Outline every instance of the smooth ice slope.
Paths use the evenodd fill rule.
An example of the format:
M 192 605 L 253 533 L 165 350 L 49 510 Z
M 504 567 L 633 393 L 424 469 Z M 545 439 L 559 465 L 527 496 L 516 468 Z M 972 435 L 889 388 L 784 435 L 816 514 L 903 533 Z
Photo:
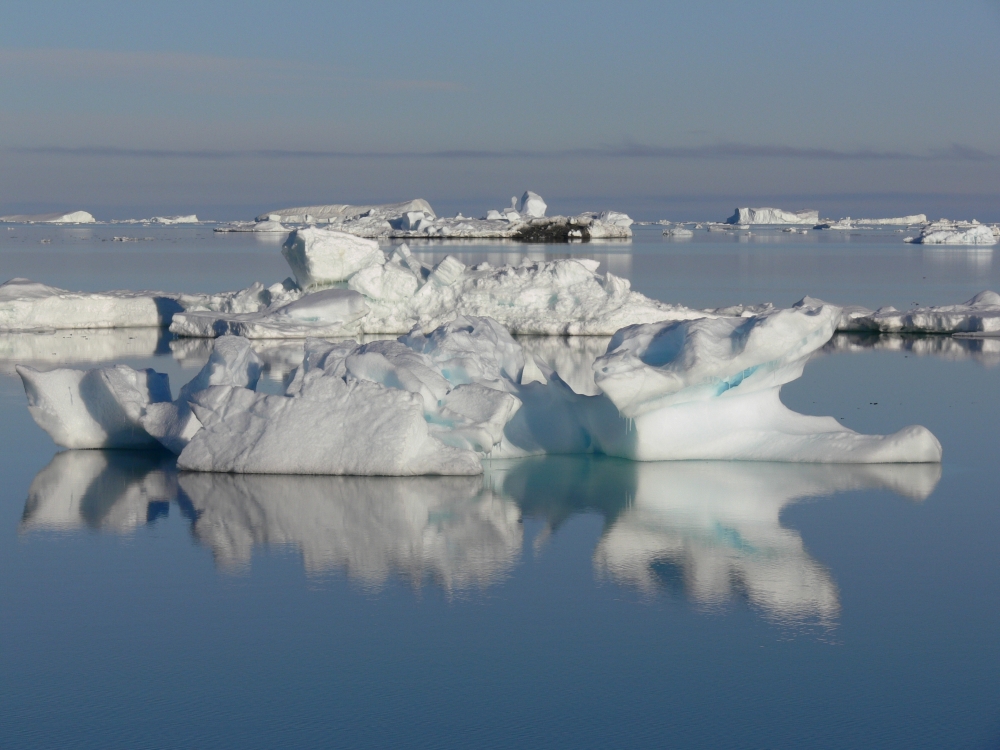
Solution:
M 806 210 L 791 212 L 776 208 L 766 207 L 758 208 L 736 208 L 734 214 L 725 221 L 729 225 L 770 225 L 803 224 L 815 225 L 819 220 L 818 210 Z
M 85 211 L 76 211 L 65 213 L 53 213 L 30 215 L 10 215 L 0 217 L 0 222 L 23 223 L 53 223 L 57 224 L 70 223 L 95 223 L 95 218 L 89 213 Z
M 41 372 L 27 366 L 16 366 L 23 383 L 31 416 L 61 447 L 77 449 L 110 448 L 148 448 L 156 446 L 156 441 L 141 425 L 142 416 L 149 404 L 170 401 L 170 391 L 167 376 L 148 369 L 137 371 L 124 365 L 87 370 L 63 369 Z
M 992 291 L 982 291 L 963 304 L 956 305 L 921 307 L 902 311 L 890 306 L 880 308 L 876 311 L 853 309 L 843 316 L 838 328 L 843 331 L 875 331 L 887 333 L 917 333 L 958 334 L 988 336 L 1000 336 L 1000 294 Z

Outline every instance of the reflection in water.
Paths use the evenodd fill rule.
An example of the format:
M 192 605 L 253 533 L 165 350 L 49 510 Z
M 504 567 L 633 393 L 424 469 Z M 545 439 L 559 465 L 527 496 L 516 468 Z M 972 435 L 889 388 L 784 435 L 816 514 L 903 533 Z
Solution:
M 182 473 L 179 482 L 198 516 L 192 529 L 199 540 L 211 548 L 220 565 L 227 567 L 248 565 L 254 546 L 291 546 L 301 551 L 308 572 L 312 574 L 343 569 L 351 578 L 373 588 L 382 585 L 392 573 L 401 574 L 417 586 L 428 576 L 449 591 L 475 586 L 487 586 L 504 577 L 516 563 L 523 540 L 518 508 L 483 487 L 482 477 L 430 477 L 400 478 L 276 476 Z
M 810 557 L 798 532 L 781 526 L 780 513 L 785 506 L 802 498 L 833 494 L 837 491 L 888 487 L 920 499 L 929 495 L 940 475 L 940 465 L 915 465 L 912 473 L 901 465 L 835 467 L 830 465 L 703 465 L 678 463 L 651 465 L 639 477 L 631 506 L 601 540 L 594 557 L 597 572 L 648 591 L 664 585 L 682 587 L 689 597 L 702 606 L 720 605 L 739 592 L 772 619 L 787 621 L 809 619 L 831 621 L 840 610 L 836 586 L 825 567 Z
M 45 530 L 67 531 L 85 527 L 117 533 L 126 533 L 168 512 L 169 503 L 177 497 L 175 457 L 165 452 L 151 451 L 107 451 L 71 450 L 56 454 L 50 463 L 38 473 L 31 484 L 20 527 L 22 532 Z
M 176 473 L 171 456 L 133 451 L 68 451 L 59 454 L 34 478 L 24 512 L 21 531 L 91 529 L 125 533 L 167 514 L 169 501 L 175 501 L 199 542 L 211 549 L 222 570 L 247 568 L 255 549 L 281 547 L 298 550 L 310 575 L 339 571 L 367 587 L 380 588 L 391 576 L 401 576 L 417 588 L 429 579 L 450 592 L 496 584 L 509 575 L 520 558 L 523 542 L 522 515 L 544 520 L 547 528 L 534 540 L 537 553 L 566 518 L 583 513 L 600 513 L 606 525 L 592 558 L 596 576 L 648 592 L 675 591 L 701 606 L 719 606 L 740 595 L 772 619 L 788 622 L 833 621 L 839 610 L 839 596 L 829 570 L 809 555 L 798 532 L 781 526 L 781 510 L 798 500 L 854 490 L 886 490 L 918 500 L 928 497 L 940 479 L 940 464 L 828 465 L 721 462 L 635 462 L 582 455 L 491 462 L 485 477 L 328 477 Z
M 169 352 L 167 346 L 168 332 L 158 328 L 137 328 L 129 329 L 61 330 L 47 333 L 29 332 L 0 332 L 0 373 L 15 376 L 14 364 L 24 364 L 43 370 L 89 363 L 115 362 L 129 358 L 143 358 Z
M 989 368 L 1000 364 L 1000 338 L 980 337 L 958 337 L 935 335 L 857 333 L 837 333 L 820 352 L 831 354 L 848 352 L 853 353 L 876 350 L 881 351 L 903 352 L 920 356 L 933 356 L 954 361 L 970 359 Z

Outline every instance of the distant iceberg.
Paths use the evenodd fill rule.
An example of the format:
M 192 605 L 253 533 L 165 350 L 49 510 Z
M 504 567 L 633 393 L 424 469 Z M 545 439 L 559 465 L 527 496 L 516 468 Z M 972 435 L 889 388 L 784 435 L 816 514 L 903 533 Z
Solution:
M 905 238 L 914 244 L 983 246 L 997 245 L 998 236 L 990 226 L 977 223 L 955 223 L 942 221 L 926 225 L 916 238 Z
M 819 221 L 819 215 L 817 210 L 803 210 L 792 212 L 770 207 L 760 208 L 736 208 L 734 214 L 725 221 L 729 225 L 772 225 L 807 224 L 816 225 Z
M 65 224 L 73 223 L 78 224 L 95 223 L 95 218 L 89 213 L 85 211 L 74 211 L 66 213 L 52 213 L 28 215 L 14 215 L 0 216 L 0 222 L 21 223 L 42 223 Z
M 427 201 L 419 199 L 393 204 L 355 206 L 344 204 L 299 207 L 269 211 L 257 217 L 258 222 L 278 222 L 286 224 L 324 225 L 356 236 L 375 239 L 381 238 L 504 239 L 527 242 L 566 242 L 596 239 L 629 239 L 632 235 L 631 227 L 632 221 L 626 214 L 614 211 L 587 212 L 572 216 L 546 216 L 547 206 L 539 194 L 529 190 L 524 193 L 519 201 L 513 197 L 511 207 L 502 211 L 490 210 L 485 218 L 475 219 L 458 216 L 451 218 L 439 217 Z M 220 227 L 216 231 L 251 231 L 248 226 L 239 224 Z
M 195 224 L 200 222 L 196 214 L 192 214 L 190 215 L 183 215 L 164 217 L 154 217 L 150 219 L 150 223 L 169 225 L 182 224 Z
M 874 331 L 888 333 L 916 333 L 957 334 L 987 336 L 1000 336 L 1000 294 L 992 291 L 983 291 L 964 303 L 956 305 L 917 307 L 902 311 L 890 306 L 883 307 L 873 311 L 857 308 L 847 310 L 839 325 L 841 331 Z
M 868 219 L 859 219 L 855 220 L 856 225 L 879 226 L 911 226 L 925 224 L 928 220 L 925 214 L 918 214 L 906 216 L 890 218 Z

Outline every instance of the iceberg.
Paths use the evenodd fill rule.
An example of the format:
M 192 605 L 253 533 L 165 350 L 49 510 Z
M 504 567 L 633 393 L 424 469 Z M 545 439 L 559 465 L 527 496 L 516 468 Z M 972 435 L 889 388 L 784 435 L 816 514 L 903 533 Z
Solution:
M 174 314 L 183 311 L 211 311 L 233 314 L 256 312 L 272 306 L 276 308 L 301 297 L 301 292 L 290 279 L 267 288 L 259 283 L 241 291 L 216 294 L 187 294 L 145 291 L 72 292 L 21 278 L 14 278 L 0 285 L 0 331 L 50 331 L 54 330 L 164 327 L 169 326 Z
M 234 222 L 218 226 L 214 228 L 214 232 L 224 233 L 241 232 L 271 234 L 280 233 L 287 233 L 291 231 L 278 221 L 264 220 L 266 221 L 248 222 Z
M 272 305 L 255 308 L 251 313 L 220 311 L 219 301 L 192 311 L 174 314 L 169 330 L 180 336 L 212 336 L 225 332 L 256 338 L 294 338 L 405 333 L 417 325 L 429 330 L 460 316 L 492 317 L 516 335 L 610 335 L 627 324 L 702 317 L 715 314 L 657 302 L 631 290 L 629 282 L 612 274 L 598 275 L 599 262 L 583 258 L 533 262 L 525 258 L 520 265 L 494 267 L 484 262 L 470 269 L 450 255 L 433 268 L 423 266 L 404 244 L 396 247 L 388 258 L 374 247 L 344 243 L 342 232 L 311 228 L 294 232 L 285 243 L 284 254 L 302 284 L 341 283 L 345 278 L 348 289 L 357 296 L 351 307 L 332 307 L 307 317 L 288 315 L 289 305 L 301 292 L 274 293 Z M 300 297 L 303 304 L 317 293 Z
M 666 237 L 670 237 L 674 239 L 688 239 L 694 237 L 694 233 L 692 230 L 679 226 L 671 227 L 663 230 L 662 235 Z
M 588 241 L 592 239 L 631 239 L 631 219 L 621 212 L 611 211 L 582 213 L 571 217 L 560 216 L 546 217 L 547 206 L 541 196 L 529 190 L 523 194 L 520 203 L 514 198 L 511 207 L 501 211 L 490 211 L 484 219 L 471 219 L 459 215 L 453 218 L 438 217 L 427 201 L 419 199 L 393 204 L 354 206 L 344 204 L 299 207 L 266 212 L 257 217 L 257 222 L 296 224 L 323 224 L 342 232 L 370 239 L 391 238 L 404 239 L 427 238 L 480 239 L 508 239 L 525 242 L 555 242 Z M 217 231 L 258 231 L 253 224 L 237 224 L 217 228 Z
M 62 213 L 57 212 L 52 213 L 29 215 L 14 215 L 0 216 L 0 222 L 19 223 L 51 223 L 56 224 L 79 223 L 95 223 L 95 218 L 89 213 L 85 211 L 72 211 L 74 212 Z
M 190 215 L 183 215 L 164 217 L 154 217 L 150 219 L 150 223 L 167 225 L 186 224 L 196 224 L 200 222 L 196 214 L 192 214 Z
M 944 222 L 935 222 L 924 227 L 920 234 L 915 238 L 908 238 L 904 240 L 915 244 L 946 245 L 959 245 L 972 246 L 997 244 L 998 239 L 990 226 L 981 224 L 956 224 Z
M 1000 294 L 992 291 L 982 291 L 963 304 L 940 306 L 917 307 L 902 311 L 890 306 L 883 307 L 873 311 L 857 308 L 847 311 L 838 326 L 841 331 L 871 331 L 887 333 L 914 333 L 951 334 L 981 336 L 1000 336 Z
M 159 444 L 142 426 L 141 419 L 147 407 L 154 403 L 170 401 L 170 390 L 167 376 L 148 369 L 138 371 L 123 364 L 90 370 L 60 369 L 44 372 L 18 364 L 16 371 L 23 383 L 31 416 L 61 447 L 76 449 L 111 448 L 155 448 Z
M 859 219 L 855 220 L 856 225 L 886 226 L 909 226 L 925 224 L 928 222 L 926 214 L 919 214 L 900 217 L 869 219 Z
M 760 208 L 736 208 L 734 214 L 724 222 L 730 225 L 770 225 L 807 224 L 816 225 L 819 221 L 819 215 L 817 210 L 803 210 L 791 212 L 775 208 L 764 207 Z

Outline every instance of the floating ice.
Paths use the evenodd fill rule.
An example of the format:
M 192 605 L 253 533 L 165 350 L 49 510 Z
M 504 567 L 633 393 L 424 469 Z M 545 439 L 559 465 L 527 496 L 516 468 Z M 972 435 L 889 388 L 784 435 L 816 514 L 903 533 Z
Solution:
M 925 224 L 928 220 L 926 214 L 918 214 L 908 216 L 887 218 L 869 219 L 859 219 L 855 220 L 856 225 L 891 226 L 908 226 Z
M 873 311 L 857 308 L 847 311 L 839 325 L 839 329 L 845 331 L 876 331 L 890 333 L 916 333 L 961 334 L 987 336 L 1000 336 L 1000 294 L 992 291 L 982 291 L 963 304 L 942 306 L 918 307 L 903 311 L 890 306 Z
M 89 213 L 85 211 L 76 211 L 65 213 L 53 213 L 29 215 L 16 215 L 0 216 L 0 222 L 23 223 L 51 223 L 55 224 L 76 223 L 95 223 L 95 218 Z
M 791 212 L 775 208 L 764 207 L 760 208 L 736 208 L 733 216 L 726 220 L 727 225 L 773 225 L 796 224 L 809 224 L 816 225 L 819 221 L 819 215 L 817 210 L 804 210 Z
M 339 224 L 355 222 L 373 225 L 379 222 L 387 223 L 393 220 L 397 220 L 407 212 L 418 211 L 431 216 L 436 216 L 429 203 L 421 198 L 400 203 L 376 205 L 362 205 L 334 204 L 289 208 L 269 211 L 257 217 L 257 222 L 270 221 L 297 224 Z
M 47 432 L 59 446 L 76 449 L 109 448 L 148 448 L 157 446 L 156 440 L 142 427 L 141 418 L 150 404 L 170 401 L 170 391 L 167 376 L 149 369 L 137 371 L 123 364 L 86 371 L 65 368 L 43 373 L 30 367 L 18 365 L 16 370 L 23 383 L 31 415 L 37 424 Z
M 254 222 L 235 222 L 221 225 L 216 227 L 213 231 L 222 233 L 231 232 L 241 232 L 270 234 L 283 233 L 288 233 L 290 230 L 278 221 L 265 220 Z
M 168 225 L 183 224 L 196 224 L 200 222 L 196 214 L 192 214 L 190 215 L 183 215 L 164 217 L 154 217 L 149 221 L 152 223 Z
M 208 361 L 197 375 L 182 388 L 177 399 L 173 402 L 149 403 L 139 421 L 145 430 L 171 452 L 178 455 L 202 426 L 192 412 L 188 402 L 198 393 L 212 386 L 228 386 L 255 390 L 261 371 L 261 363 L 247 339 L 233 336 L 223 336 L 214 340 L 214 347 Z
M 377 242 L 338 231 L 310 227 L 293 232 L 283 244 L 282 254 L 291 267 L 299 286 L 303 289 L 330 285 L 347 279 L 365 267 L 385 263 L 385 258 Z
M 954 224 L 938 222 L 926 226 L 916 238 L 906 240 L 917 244 L 937 244 L 973 246 L 978 245 L 994 245 L 999 241 L 990 226 L 981 224 Z
M 370 311 L 363 295 L 353 290 L 341 289 L 327 289 L 306 294 L 291 302 L 279 302 L 259 312 L 245 313 L 220 313 L 208 311 L 197 311 L 175 314 L 170 327 L 171 332 L 182 336 L 207 337 L 229 334 L 255 339 L 278 338 L 302 338 L 307 336 L 340 337 L 357 329 L 357 323 Z
M 631 326 L 615 334 L 606 355 L 595 362 L 595 382 L 627 422 L 627 433 L 614 423 L 596 425 L 592 433 L 605 453 L 640 460 L 691 459 L 771 460 L 834 463 L 934 462 L 941 460 L 941 445 L 924 427 L 909 427 L 889 436 L 860 435 L 829 417 L 815 417 L 796 414 L 780 403 L 780 385 L 800 377 L 808 357 L 832 338 L 842 310 L 826 304 L 775 311 L 747 319 L 706 319 L 680 323 Z
M 522 217 L 537 218 L 544 217 L 547 209 L 547 205 L 541 197 L 536 193 L 529 190 L 524 193 L 517 207 L 518 212 Z
M 662 233 L 664 236 L 676 239 L 688 239 L 694 237 L 694 233 L 692 230 L 679 226 L 664 229 Z

